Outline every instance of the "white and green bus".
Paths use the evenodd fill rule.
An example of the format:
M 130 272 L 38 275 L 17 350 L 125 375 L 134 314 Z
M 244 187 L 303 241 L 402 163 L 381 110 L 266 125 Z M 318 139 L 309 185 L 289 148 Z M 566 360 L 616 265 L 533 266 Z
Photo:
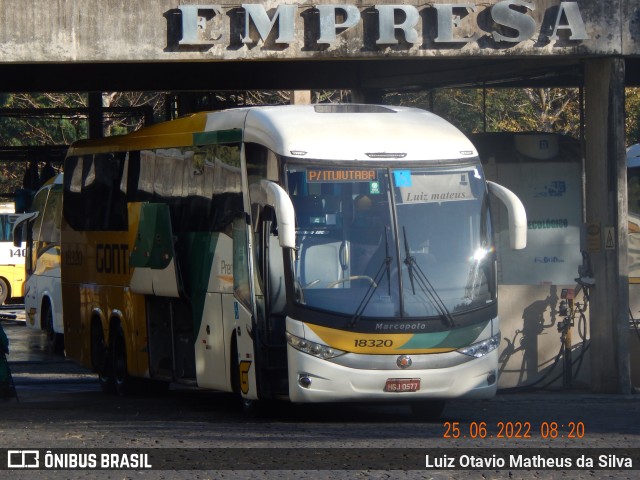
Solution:
M 78 142 L 70 147 L 65 165 L 62 235 L 62 274 L 66 355 L 99 372 L 104 390 L 124 393 L 143 379 L 160 384 L 175 382 L 237 393 L 248 410 L 266 399 L 287 399 L 293 402 L 400 402 L 412 405 L 416 413 L 430 418 L 439 415 L 447 399 L 464 397 L 487 398 L 496 393 L 500 333 L 497 303 L 496 264 L 488 194 L 493 191 L 508 206 L 514 249 L 526 244 L 526 216 L 520 200 L 503 187 L 485 180 L 476 149 L 462 133 L 439 117 L 422 110 L 387 106 L 326 104 L 246 108 L 199 114 L 145 128 L 125 136 Z

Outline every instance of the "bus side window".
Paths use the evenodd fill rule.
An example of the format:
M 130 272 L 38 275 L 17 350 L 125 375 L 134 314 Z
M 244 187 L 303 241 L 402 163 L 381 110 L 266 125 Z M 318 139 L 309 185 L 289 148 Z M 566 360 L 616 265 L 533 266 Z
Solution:
M 51 244 L 59 244 L 60 240 L 60 219 L 61 197 L 61 192 L 52 189 L 49 196 L 43 215 L 40 238 L 42 242 L 42 248 L 47 248 Z
M 121 231 L 126 229 L 127 221 L 127 210 L 125 198 L 126 193 L 120 189 L 127 187 L 127 180 L 123 181 L 125 158 L 125 154 L 121 153 L 108 154 L 86 155 L 82 157 L 68 157 L 65 161 L 65 173 L 64 180 L 66 200 L 64 207 L 64 216 L 74 229 L 82 231 L 92 230 L 99 231 Z M 94 206 L 101 205 L 100 209 Z
M 280 246 L 277 230 L 277 221 L 275 213 L 271 207 L 265 207 L 260 212 L 257 230 L 254 237 L 255 241 L 256 264 L 260 285 L 255 286 L 256 290 L 261 289 L 263 293 L 268 294 L 268 301 L 269 314 L 284 315 L 286 311 L 286 293 L 284 285 L 284 275 L 283 252 Z
M 9 220 L 9 215 L 8 214 L 0 216 L 1 236 L 0 241 L 11 241 L 11 224 Z
M 43 216 L 42 214 L 45 208 L 50 190 L 49 188 L 42 188 L 36 195 L 33 201 L 31 210 L 35 212 L 40 212 L 33 222 L 30 221 L 27 228 L 30 229 L 27 240 L 29 244 L 27 247 L 30 251 L 29 256 L 26 260 L 27 268 L 30 274 L 35 271 L 36 263 L 38 257 L 41 249 L 41 228 L 43 221 Z
M 120 190 L 127 185 L 123 180 L 125 155 L 121 153 L 115 154 L 99 154 L 94 157 L 95 180 L 90 184 L 86 186 L 86 192 L 90 197 L 89 203 L 101 204 L 105 207 L 97 212 L 92 212 L 93 228 L 97 230 L 114 231 L 127 230 L 127 218 L 126 191 Z
M 232 225 L 233 253 L 233 287 L 236 298 L 240 301 L 250 310 L 252 310 L 251 291 L 250 282 L 249 267 L 248 248 L 247 233 L 248 233 L 246 220 L 244 214 L 235 218 Z

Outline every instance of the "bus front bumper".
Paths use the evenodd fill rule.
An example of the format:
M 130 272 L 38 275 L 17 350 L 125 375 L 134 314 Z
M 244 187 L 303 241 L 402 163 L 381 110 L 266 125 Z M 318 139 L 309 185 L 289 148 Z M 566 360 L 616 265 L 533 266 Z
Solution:
M 377 370 L 349 368 L 299 351 L 288 345 L 289 387 L 289 395 L 292 402 L 301 403 L 378 401 L 387 402 L 411 402 L 435 399 L 470 398 L 490 398 L 495 395 L 497 388 L 497 378 L 498 350 L 496 349 L 484 356 L 461 364 L 445 368 Z M 403 389 L 415 389 L 417 385 L 417 391 L 407 391 Z M 391 386 L 393 391 L 387 391 Z

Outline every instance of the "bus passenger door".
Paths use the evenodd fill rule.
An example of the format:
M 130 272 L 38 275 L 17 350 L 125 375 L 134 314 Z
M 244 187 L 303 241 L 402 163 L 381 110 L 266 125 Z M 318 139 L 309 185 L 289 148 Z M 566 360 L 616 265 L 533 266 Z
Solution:
M 286 397 L 289 391 L 288 387 L 287 346 L 285 335 L 286 315 L 286 294 L 284 274 L 284 250 L 279 243 L 278 231 L 276 214 L 271 206 L 267 206 L 260 211 L 259 222 L 254 236 L 258 276 L 264 296 L 256 298 L 263 301 L 257 303 L 256 318 L 257 336 L 258 342 L 261 346 L 258 356 L 260 369 L 259 384 L 261 394 L 265 394 L 271 398 Z
M 242 214 L 233 221 L 232 229 L 233 247 L 233 286 L 234 292 L 232 305 L 223 305 L 224 315 L 233 315 L 237 357 L 230 359 L 238 363 L 230 371 L 239 377 L 232 379 L 232 385 L 238 385 L 242 397 L 249 400 L 254 400 L 258 399 L 256 375 L 256 356 L 254 350 L 254 321 L 255 301 L 252 277 L 250 230 L 250 222 L 247 222 L 246 216 Z

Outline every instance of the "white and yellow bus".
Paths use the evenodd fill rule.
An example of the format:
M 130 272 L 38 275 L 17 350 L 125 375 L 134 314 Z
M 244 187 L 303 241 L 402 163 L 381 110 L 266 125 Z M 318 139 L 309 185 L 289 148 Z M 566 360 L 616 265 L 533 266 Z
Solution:
M 27 326 L 46 332 L 50 349 L 57 353 L 62 353 L 64 331 L 62 311 L 62 295 L 60 279 L 60 225 L 62 213 L 62 173 L 51 179 L 36 192 L 29 212 L 19 216 L 14 225 L 14 238 L 25 246 L 25 263 L 22 270 L 27 272 L 24 286 L 24 299 Z
M 15 213 L 15 207 L 13 203 L 0 203 L 0 305 L 13 298 L 19 298 L 23 296 L 23 284 L 25 276 L 25 246 L 22 242 L 14 246 L 13 235 L 13 226 L 19 215 Z
M 447 399 L 463 397 L 486 398 L 495 394 L 500 333 L 497 309 L 496 265 L 488 195 L 491 190 L 507 205 L 512 227 L 512 248 L 523 248 L 526 242 L 526 216 L 520 200 L 503 187 L 485 180 L 475 147 L 459 130 L 433 114 L 417 109 L 367 105 L 309 105 L 247 108 L 196 114 L 123 136 L 72 144 L 65 163 L 62 235 L 62 286 L 65 314 L 65 354 L 98 372 L 104 389 L 124 393 L 145 378 L 164 385 L 171 381 L 240 394 L 245 408 L 253 409 L 264 399 L 288 399 L 293 402 L 400 402 L 412 405 L 415 413 L 429 418 L 439 415 Z

